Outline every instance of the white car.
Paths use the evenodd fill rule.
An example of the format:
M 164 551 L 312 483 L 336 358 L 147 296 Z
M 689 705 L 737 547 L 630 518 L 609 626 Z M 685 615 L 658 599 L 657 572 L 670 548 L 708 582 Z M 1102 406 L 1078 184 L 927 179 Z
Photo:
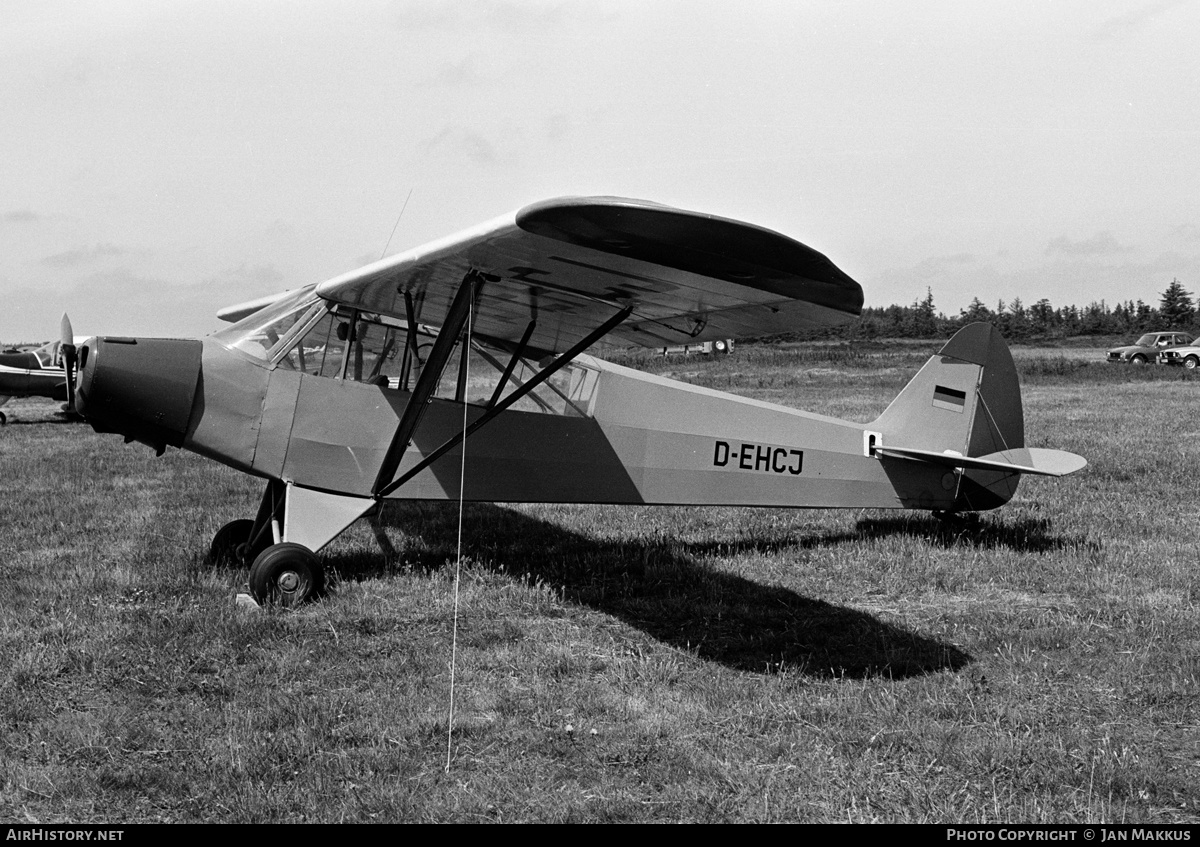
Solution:
M 1196 369 L 1200 364 L 1200 344 L 1194 343 L 1188 345 L 1162 351 L 1158 356 L 1158 363 L 1183 367 L 1190 370 Z

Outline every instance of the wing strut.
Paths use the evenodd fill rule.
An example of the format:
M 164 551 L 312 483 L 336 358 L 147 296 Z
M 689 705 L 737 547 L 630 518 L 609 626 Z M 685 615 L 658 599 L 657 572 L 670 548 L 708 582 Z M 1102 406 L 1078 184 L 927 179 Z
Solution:
M 375 497 L 385 496 L 380 490 L 394 475 L 407 447 L 439 384 L 442 373 L 469 315 L 470 307 L 487 275 L 472 268 L 464 277 L 447 312 L 445 319 L 427 359 L 421 368 L 421 372 L 380 467 L 372 492 Z M 408 310 L 410 326 L 410 338 L 414 338 L 413 331 L 414 319 L 411 306 Z
M 495 406 L 508 382 L 516 365 L 520 359 L 536 326 L 536 319 L 532 319 L 528 325 L 501 377 L 494 392 L 487 405 L 489 409 Z
M 408 328 L 408 349 L 407 354 L 412 357 L 407 362 L 405 376 L 401 383 L 401 387 L 407 388 L 407 369 L 414 361 L 419 369 L 421 365 L 417 340 L 418 334 L 418 328 L 414 303 L 410 292 L 405 291 L 404 295 L 406 310 L 406 316 Z
M 450 438 L 440 446 L 428 454 L 416 465 L 399 478 L 381 488 L 377 484 L 374 496 L 379 499 L 387 496 L 497 416 L 565 366 L 578 355 L 629 317 L 633 309 L 632 305 L 628 305 L 610 318 L 503 399 L 490 405 L 485 412 L 465 429 Z M 386 466 L 385 459 L 385 468 L 381 469 L 380 479 Z

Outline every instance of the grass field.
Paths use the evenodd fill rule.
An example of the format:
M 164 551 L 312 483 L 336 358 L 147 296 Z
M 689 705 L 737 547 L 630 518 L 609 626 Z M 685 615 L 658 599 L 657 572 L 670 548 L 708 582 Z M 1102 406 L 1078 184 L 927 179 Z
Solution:
M 1091 465 L 1073 478 L 1026 480 L 1010 505 L 963 524 L 902 512 L 480 505 L 466 508 L 452 734 L 447 762 L 456 508 L 438 504 L 390 505 L 377 530 L 361 521 L 325 551 L 335 584 L 325 600 L 294 612 L 237 608 L 246 570 L 213 570 L 203 560 L 213 532 L 227 520 L 253 514 L 261 484 L 189 453 L 151 451 L 55 418 L 55 404 L 14 400 L 0 438 L 0 819 L 7 821 L 667 821 L 1200 822 L 1200 590 L 1196 487 L 1200 479 L 1200 380 L 1182 372 L 1106 365 L 1091 350 L 1016 350 L 1025 390 L 1027 442 L 1083 453 Z M 725 390 L 865 422 L 880 413 L 936 344 L 741 347 L 728 360 L 629 358 L 634 365 Z

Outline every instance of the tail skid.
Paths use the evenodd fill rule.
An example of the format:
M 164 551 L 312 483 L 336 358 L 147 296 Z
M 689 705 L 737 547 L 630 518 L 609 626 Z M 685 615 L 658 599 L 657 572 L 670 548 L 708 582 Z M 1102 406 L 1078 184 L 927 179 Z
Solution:
M 1025 447 L 1023 413 L 1019 383 L 1013 358 L 999 332 L 991 324 L 975 323 L 960 330 L 921 370 L 868 430 L 869 449 L 884 461 L 928 463 L 952 468 L 957 477 L 953 511 L 974 511 L 999 507 L 1015 494 L 1021 474 L 1061 476 L 1084 468 L 1086 459 L 1064 451 Z

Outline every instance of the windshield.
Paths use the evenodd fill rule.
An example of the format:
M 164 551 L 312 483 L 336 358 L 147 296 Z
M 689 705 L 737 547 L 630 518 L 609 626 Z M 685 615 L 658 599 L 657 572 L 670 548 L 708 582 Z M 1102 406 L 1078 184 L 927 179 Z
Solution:
M 268 360 L 269 353 L 286 333 L 317 309 L 323 308 L 322 302 L 315 292 L 315 286 L 309 286 L 282 296 L 278 301 L 251 314 L 229 327 L 212 333 L 211 337 L 228 347 L 240 350 L 262 360 Z
M 50 368 L 57 367 L 56 359 L 60 342 L 56 341 L 52 341 L 45 344 L 33 351 L 33 355 L 39 360 L 42 368 Z
M 1135 342 L 1135 346 L 1141 346 L 1146 347 L 1153 346 L 1156 338 L 1153 334 L 1146 334 L 1141 337 Z

